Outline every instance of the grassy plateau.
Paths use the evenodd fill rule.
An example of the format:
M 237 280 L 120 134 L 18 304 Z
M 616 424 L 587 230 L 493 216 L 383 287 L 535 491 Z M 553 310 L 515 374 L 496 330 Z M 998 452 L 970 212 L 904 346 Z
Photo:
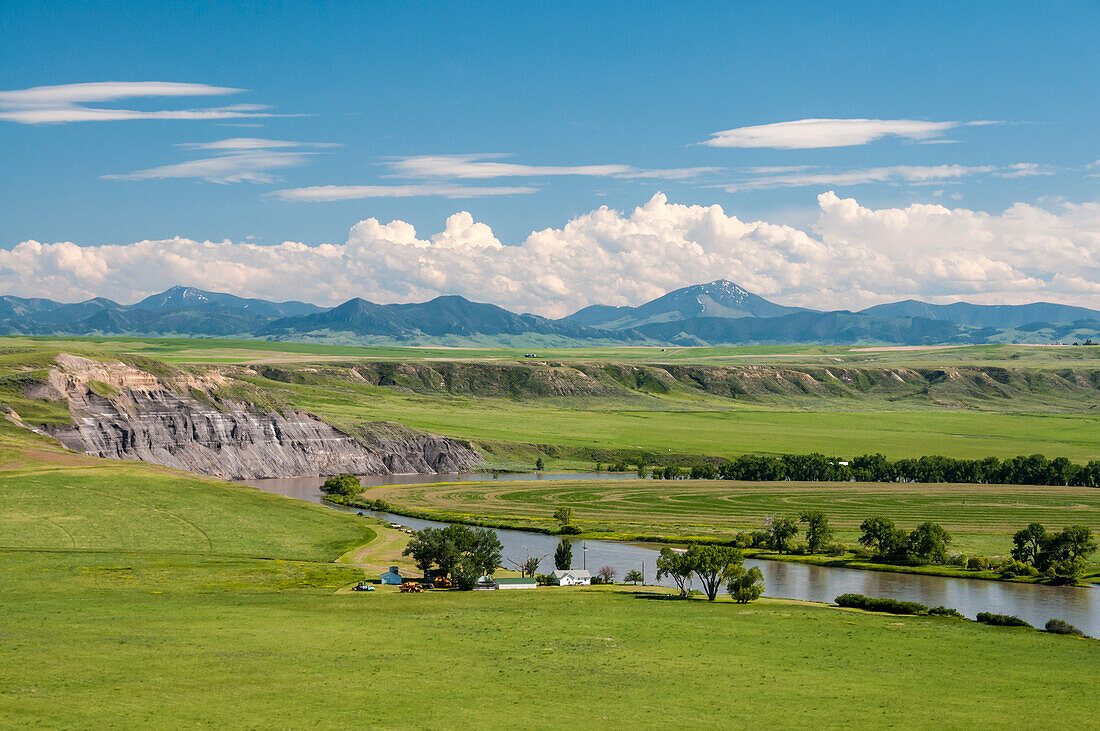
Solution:
M 1057 531 L 1069 524 L 1083 524 L 1100 534 L 1100 491 L 1095 488 L 1003 485 L 884 483 L 749 483 L 707 480 L 576 480 L 508 481 L 504 478 L 492 481 L 373 487 L 364 494 L 364 499 L 383 499 L 397 510 L 435 519 L 483 522 L 498 526 L 555 532 L 559 525 L 551 516 L 559 505 L 574 508 L 574 522 L 587 536 L 618 539 L 732 539 L 737 532 L 759 530 L 768 515 L 795 516 L 806 509 L 826 512 L 836 540 L 855 546 L 860 533 L 857 526 L 868 517 L 887 517 L 906 529 L 927 521 L 939 523 L 953 535 L 949 551 L 982 556 L 1007 556 L 1012 546 L 1012 534 L 1029 523 L 1039 522 Z M 952 571 L 942 567 L 928 567 L 928 571 Z

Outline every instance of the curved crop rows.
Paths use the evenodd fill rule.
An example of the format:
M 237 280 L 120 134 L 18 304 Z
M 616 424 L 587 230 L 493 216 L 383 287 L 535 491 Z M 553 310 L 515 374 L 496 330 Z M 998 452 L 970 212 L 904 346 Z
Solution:
M 716 533 L 757 528 L 769 514 L 795 514 L 806 509 L 823 509 L 836 529 L 853 531 L 863 519 L 876 515 L 888 516 L 901 526 L 912 526 L 931 519 L 954 533 L 1008 534 L 1033 521 L 1056 527 L 1079 522 L 1100 531 L 1100 490 L 1085 488 L 988 485 L 865 483 L 748 483 L 696 480 L 670 481 L 644 480 L 563 480 L 545 481 L 455 483 L 382 487 L 371 490 L 369 496 L 387 501 L 402 508 L 448 514 L 514 520 L 553 527 L 552 511 L 562 505 L 574 508 L 576 521 L 587 529 L 639 530 L 649 526 L 682 533 Z

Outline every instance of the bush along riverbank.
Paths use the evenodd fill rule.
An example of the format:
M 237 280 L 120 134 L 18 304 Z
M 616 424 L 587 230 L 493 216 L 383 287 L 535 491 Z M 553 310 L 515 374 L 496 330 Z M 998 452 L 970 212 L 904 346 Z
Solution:
M 836 597 L 834 601 L 838 607 L 857 609 L 869 612 L 880 612 L 898 615 L 942 617 L 970 621 L 955 609 L 943 606 L 929 607 L 918 602 L 904 601 L 891 598 L 876 598 L 854 593 L 845 593 Z M 979 612 L 976 616 L 975 622 L 991 626 L 1036 629 L 1034 626 L 1019 617 L 985 612 Z M 1065 635 L 1088 639 L 1093 639 L 1062 619 L 1052 618 L 1043 626 L 1046 633 Z
M 1043 583 L 1053 585 L 1078 585 L 1097 576 L 1086 574 L 1086 560 L 1097 548 L 1088 527 L 1074 525 L 1059 533 L 1049 533 L 1037 523 L 1015 533 L 1012 557 L 1002 559 L 946 553 L 951 537 L 941 526 L 925 522 L 910 532 L 898 528 L 887 518 L 868 518 L 861 526 L 860 545 L 853 547 L 831 541 L 832 533 L 827 517 L 819 511 L 807 511 L 797 516 L 771 516 L 759 531 L 741 531 L 731 538 L 630 534 L 608 529 L 583 528 L 572 520 L 572 510 L 559 508 L 555 515 L 567 516 L 555 528 L 547 527 L 545 518 L 492 518 L 470 514 L 406 508 L 380 499 L 368 499 L 361 495 L 329 494 L 324 500 L 346 508 L 383 512 L 407 517 L 488 528 L 564 536 L 580 540 L 598 540 L 678 546 L 700 543 L 739 548 L 745 557 L 849 569 L 1021 583 Z M 807 541 L 794 542 L 801 528 L 805 530 Z

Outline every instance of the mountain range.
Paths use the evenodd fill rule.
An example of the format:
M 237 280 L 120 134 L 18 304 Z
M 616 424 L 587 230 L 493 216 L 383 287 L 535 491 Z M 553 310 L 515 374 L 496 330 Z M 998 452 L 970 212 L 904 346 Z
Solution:
M 1100 338 L 1100 310 L 1050 303 L 987 306 L 964 303 L 937 305 L 911 300 L 879 305 L 859 311 L 821 311 L 775 304 L 726 280 L 682 288 L 636 307 L 590 306 L 561 319 L 514 313 L 495 305 L 474 302 L 458 296 L 442 296 L 423 303 L 381 305 L 357 298 L 329 308 L 296 301 L 272 302 L 178 286 L 128 306 L 101 297 L 78 303 L 60 303 L 49 299 L 0 296 L 0 335 L 93 335 L 227 337 L 362 344 L 444 344 L 532 346 L 607 345 L 863 344 L 895 344 L 910 345 L 1015 342 L 1043 343 Z

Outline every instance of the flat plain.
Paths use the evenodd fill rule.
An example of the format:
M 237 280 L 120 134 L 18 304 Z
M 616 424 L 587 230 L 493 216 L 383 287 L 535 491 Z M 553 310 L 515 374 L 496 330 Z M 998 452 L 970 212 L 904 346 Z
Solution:
M 1100 491 L 1094 488 L 999 485 L 890 483 L 750 483 L 710 480 L 571 480 L 509 481 L 504 478 L 494 481 L 384 486 L 369 489 L 364 496 L 439 518 L 483 518 L 518 528 L 556 530 L 553 512 L 559 506 L 572 507 L 576 526 L 594 535 L 732 539 L 736 532 L 758 530 L 769 515 L 797 517 L 804 510 L 823 510 L 840 540 L 855 545 L 859 524 L 868 517 L 888 517 L 900 527 L 911 528 L 927 520 L 941 524 L 953 535 L 950 550 L 982 555 L 1009 555 L 1012 533 L 1034 521 L 1059 530 L 1070 524 L 1083 524 L 1100 534 Z

